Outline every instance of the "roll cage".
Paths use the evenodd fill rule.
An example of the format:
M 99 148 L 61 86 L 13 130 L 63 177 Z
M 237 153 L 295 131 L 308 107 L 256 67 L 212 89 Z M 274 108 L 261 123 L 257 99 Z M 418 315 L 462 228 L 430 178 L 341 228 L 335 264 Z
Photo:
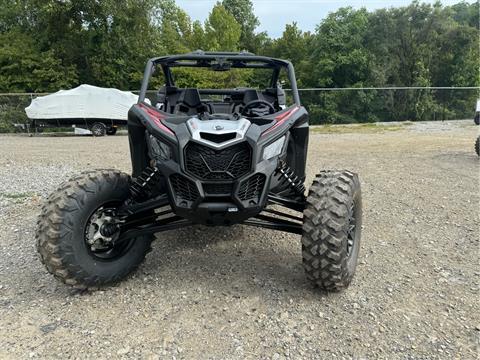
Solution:
M 171 72 L 171 68 L 178 67 L 196 67 L 211 68 L 217 71 L 227 71 L 235 68 L 240 69 L 244 68 L 261 69 L 272 69 L 272 76 L 270 80 L 270 87 L 277 88 L 280 72 L 284 68 L 287 72 L 290 84 L 293 100 L 296 105 L 300 106 L 300 99 L 297 86 L 294 68 L 291 62 L 274 58 L 259 56 L 246 52 L 206 52 L 199 50 L 187 54 L 159 57 L 153 58 L 148 60 L 146 65 L 138 102 L 140 103 L 144 101 L 146 96 L 150 79 L 156 68 L 161 67 L 165 80 L 165 86 L 175 86 L 174 80 Z M 208 90 L 210 94 L 218 93 L 222 90 L 204 89 L 202 90 Z

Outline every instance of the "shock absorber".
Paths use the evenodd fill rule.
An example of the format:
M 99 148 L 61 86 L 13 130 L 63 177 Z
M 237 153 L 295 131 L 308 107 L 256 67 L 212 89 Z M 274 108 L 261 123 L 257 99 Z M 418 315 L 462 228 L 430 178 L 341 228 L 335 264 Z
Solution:
M 301 178 L 300 178 L 295 174 L 294 170 L 290 168 L 286 162 L 280 161 L 277 169 L 277 173 L 281 175 L 285 182 L 286 181 L 290 188 L 294 190 L 295 194 L 304 197 L 305 190 L 305 186 Z
M 130 188 L 131 195 L 133 200 L 142 200 L 149 196 L 151 190 L 154 185 L 159 181 L 160 177 L 159 169 L 156 167 L 146 167 L 143 171 L 138 177 L 134 178 Z

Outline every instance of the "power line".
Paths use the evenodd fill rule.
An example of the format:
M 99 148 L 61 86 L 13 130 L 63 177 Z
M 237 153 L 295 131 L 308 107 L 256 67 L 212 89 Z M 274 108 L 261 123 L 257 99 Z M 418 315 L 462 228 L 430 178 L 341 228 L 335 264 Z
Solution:
M 373 90 L 425 90 L 480 90 L 480 87 L 473 87 L 475 86 L 467 87 L 420 87 L 416 86 L 412 87 L 397 87 L 391 86 L 393 87 L 358 87 L 336 88 L 309 88 L 297 89 L 300 91 L 338 91 Z M 289 88 L 284 90 L 290 90 Z
M 455 87 L 417 87 L 419 86 L 411 87 L 397 87 L 394 86 L 390 87 L 358 87 L 336 88 L 301 88 L 297 91 L 313 92 L 318 91 L 349 91 L 372 90 L 479 90 L 480 92 L 480 87 L 471 86 Z M 0 93 L 0 96 L 32 96 L 47 95 L 51 93 L 37 93 L 27 92 L 25 93 Z M 125 90 L 131 92 L 138 93 L 140 90 Z M 291 89 L 283 89 L 286 91 L 291 91 Z

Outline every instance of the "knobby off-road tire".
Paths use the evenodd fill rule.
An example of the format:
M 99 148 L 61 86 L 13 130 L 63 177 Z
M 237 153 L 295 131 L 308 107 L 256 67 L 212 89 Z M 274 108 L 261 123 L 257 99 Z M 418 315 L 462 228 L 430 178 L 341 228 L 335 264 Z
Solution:
M 478 137 L 477 138 L 475 144 L 475 150 L 477 155 L 480 156 L 480 136 Z
M 41 259 L 48 271 L 61 281 L 80 289 L 96 288 L 119 281 L 135 269 L 144 259 L 151 246 L 152 236 L 145 236 L 133 239 L 125 243 L 110 257 L 99 257 L 85 241 L 87 225 L 90 218 L 101 207 L 121 204 L 129 194 L 130 175 L 114 170 L 96 170 L 83 173 L 62 184 L 55 192 L 50 195 L 42 208 L 38 219 L 36 234 L 37 248 Z
M 315 178 L 309 192 L 304 213 L 302 244 L 303 265 L 308 278 L 313 284 L 326 291 L 339 291 L 347 287 L 351 282 L 355 272 L 360 245 L 362 214 L 361 192 L 359 179 L 357 175 L 348 171 L 322 171 Z

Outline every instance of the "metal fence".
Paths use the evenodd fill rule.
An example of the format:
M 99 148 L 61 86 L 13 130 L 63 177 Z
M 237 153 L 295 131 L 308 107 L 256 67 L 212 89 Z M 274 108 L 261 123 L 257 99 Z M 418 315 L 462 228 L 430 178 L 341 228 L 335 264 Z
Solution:
M 451 120 L 469 118 L 474 116 L 476 102 L 480 94 L 480 87 L 384 87 L 378 88 L 304 89 L 300 90 L 302 102 L 308 109 L 313 123 L 342 123 L 408 121 Z
M 480 87 L 383 87 L 381 88 L 322 88 L 300 89 L 300 96 L 303 104 L 309 111 L 311 124 L 360 123 L 371 122 L 445 120 L 450 120 L 472 118 L 474 114 L 476 101 L 480 96 Z M 11 132 L 22 129 L 29 123 L 24 110 L 36 96 L 47 95 L 44 93 L 0 93 L 0 132 Z M 287 102 L 291 94 L 287 89 Z M 156 98 L 154 94 L 150 94 L 152 99 Z

